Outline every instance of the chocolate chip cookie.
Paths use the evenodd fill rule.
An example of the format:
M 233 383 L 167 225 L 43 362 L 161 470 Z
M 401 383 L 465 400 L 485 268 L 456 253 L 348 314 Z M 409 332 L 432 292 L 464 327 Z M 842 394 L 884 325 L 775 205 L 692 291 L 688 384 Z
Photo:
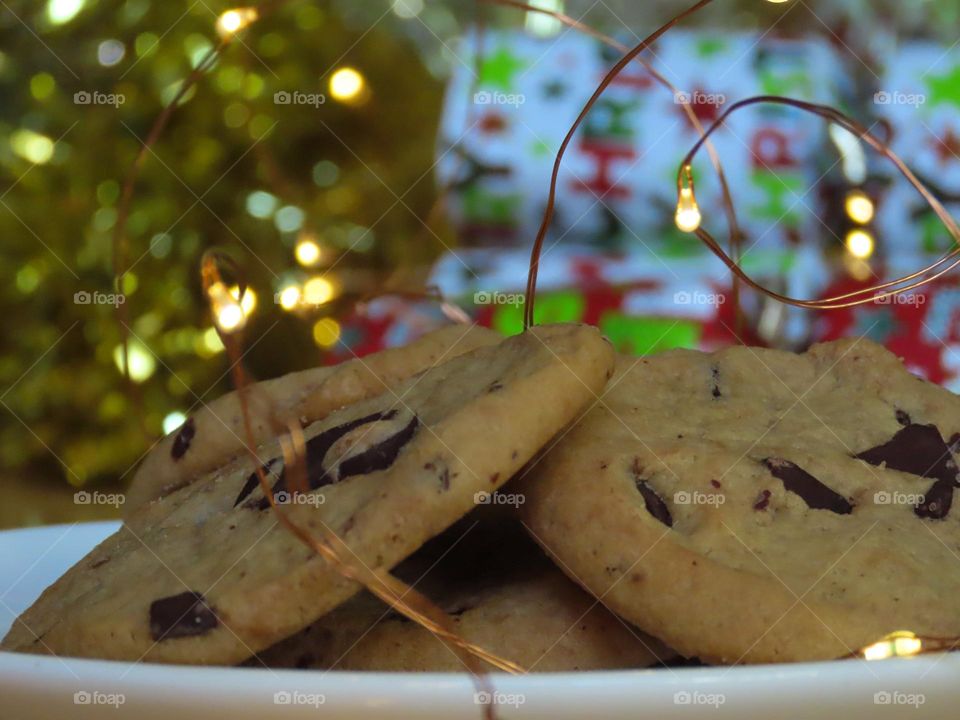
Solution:
M 495 345 L 482 347 L 431 368 L 382 395 L 343 408 L 304 429 L 307 489 L 294 486 L 277 438 L 258 450 L 280 511 L 302 528 L 333 531 L 360 563 L 387 570 L 474 507 L 476 493 L 497 489 L 597 395 L 613 371 L 614 353 L 593 327 L 572 325 L 543 326 Z M 3 649 L 113 659 L 202 664 L 234 664 L 307 626 L 360 590 L 280 525 L 262 493 L 252 461 L 245 455 L 206 479 L 188 485 L 140 509 L 119 529 L 56 582 L 17 620 L 3 643 Z
M 452 588 L 431 597 L 452 615 L 454 630 L 466 639 L 533 672 L 550 672 L 650 667 L 670 657 L 659 642 L 627 626 L 556 569 L 545 568 L 530 576 L 480 589 Z M 261 653 L 260 660 L 268 666 L 340 670 L 402 672 L 466 672 L 463 662 L 439 637 L 394 611 L 366 592 L 342 605 L 300 633 Z
M 686 655 L 722 663 L 813 660 L 845 656 L 898 629 L 947 638 L 960 633 L 960 511 L 952 499 L 958 483 L 956 456 L 960 427 L 960 398 L 909 373 L 895 356 L 863 338 L 816 345 L 803 355 L 741 346 L 710 354 L 680 350 L 643 358 L 621 358 L 601 402 L 537 463 L 521 485 L 527 501 L 520 509 L 532 534 L 569 574 L 613 610 Z
M 533 672 L 567 671 L 647 667 L 672 659 L 676 653 L 619 619 L 562 574 L 529 538 L 515 519 L 474 511 L 429 543 L 395 569 L 394 573 L 429 597 L 451 615 L 455 629 L 462 637 Z M 438 637 L 394 611 L 366 591 L 353 598 L 302 631 L 244 663 L 253 667 L 289 667 L 331 670 L 465 672 L 461 659 Z
M 313 368 L 249 385 L 247 398 L 255 443 L 262 443 L 285 431 L 287 419 L 294 419 L 305 425 L 317 421 L 338 408 L 379 394 L 425 368 L 482 346 L 495 344 L 503 338 L 495 332 L 478 326 L 454 325 L 431 333 L 407 346 L 386 350 L 329 367 Z M 145 503 L 169 492 L 232 461 L 244 451 L 245 437 L 239 396 L 235 390 L 205 404 L 192 414 L 180 428 L 159 441 L 143 459 L 127 491 L 124 511 L 127 516 Z

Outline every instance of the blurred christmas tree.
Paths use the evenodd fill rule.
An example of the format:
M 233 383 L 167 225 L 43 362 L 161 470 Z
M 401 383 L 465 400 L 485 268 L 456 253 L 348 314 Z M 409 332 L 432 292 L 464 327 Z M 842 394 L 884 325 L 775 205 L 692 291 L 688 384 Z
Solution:
M 228 33 L 248 17 L 222 2 L 163 3 L 146 0 L 49 0 L 0 3 L 0 229 L 3 239 L 0 381 L 0 463 L 8 492 L 0 525 L 47 521 L 79 513 L 47 509 L 39 498 L 58 488 L 63 499 L 76 487 L 123 483 L 154 437 L 176 426 L 192 408 L 228 389 L 227 364 L 200 291 L 198 266 L 205 249 L 224 248 L 245 270 L 256 305 L 248 308 L 245 363 L 255 376 L 267 377 L 318 363 L 337 333 L 334 319 L 351 300 L 377 289 L 400 267 L 420 268 L 457 240 L 426 221 L 437 192 L 432 174 L 445 73 L 458 61 L 451 48 L 478 13 L 473 0 L 284 1 L 268 3 L 185 97 L 143 162 L 126 229 L 129 246 L 124 287 L 115 288 L 112 249 L 123 180 L 159 114 L 188 74 L 218 42 L 217 25 Z M 876 26 L 938 37 L 956 25 L 960 3 L 928 0 L 912 3 L 849 1 L 813 4 L 784 16 L 779 31 L 816 31 L 868 53 Z M 610 32 L 649 30 L 685 5 L 676 2 L 543 2 Z M 717 1 L 696 22 L 711 28 L 747 30 L 762 26 L 759 0 Z M 130 369 L 136 393 L 126 391 L 119 361 L 120 334 L 111 303 L 122 293 L 130 332 Z M 511 8 L 485 8 L 488 24 L 522 25 L 522 14 Z M 290 311 L 299 293 L 321 308 Z
M 430 14 L 413 1 L 406 5 L 290 2 L 280 5 L 237 38 L 182 101 L 142 167 L 127 226 L 129 264 L 123 288 L 114 288 L 111 246 L 123 179 L 159 113 L 197 62 L 218 42 L 215 23 L 230 6 L 210 4 L 52 0 L 0 8 L 0 231 L 4 237 L 2 356 L 0 375 L 5 419 L 0 428 L 0 460 L 9 489 L 14 478 L 28 479 L 32 487 L 95 485 L 122 480 L 149 445 L 149 439 L 174 426 L 191 408 L 229 388 L 226 361 L 199 289 L 199 258 L 210 246 L 227 249 L 244 269 L 257 302 L 247 324 L 245 362 L 255 376 L 271 376 L 320 362 L 323 351 L 311 332 L 314 321 L 338 314 L 340 299 L 368 292 L 388 269 L 425 262 L 438 254 L 440 240 L 422 226 L 436 193 L 430 172 L 443 83 L 423 63 L 443 64 L 422 49 L 429 24 L 453 24 L 451 11 L 443 8 L 423 23 L 407 23 L 410 9 Z M 124 388 L 113 302 L 122 291 L 130 321 L 130 369 L 145 410 L 141 424 L 135 404 Z M 294 286 L 324 301 L 321 310 L 291 313 L 273 302 L 275 292 Z M 324 281 L 303 286 L 312 275 Z

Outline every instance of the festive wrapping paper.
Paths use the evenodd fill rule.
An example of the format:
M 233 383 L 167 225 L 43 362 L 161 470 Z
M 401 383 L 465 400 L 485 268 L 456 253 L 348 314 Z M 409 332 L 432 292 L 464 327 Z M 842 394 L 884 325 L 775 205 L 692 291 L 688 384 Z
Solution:
M 876 301 L 870 304 L 818 313 L 815 329 L 815 337 L 819 342 L 844 337 L 865 337 L 882 344 L 902 358 L 911 371 L 933 382 L 940 383 L 955 392 L 960 392 L 960 284 L 955 278 L 932 284 L 903 295 Z M 849 280 L 840 280 L 826 291 L 833 296 L 863 288 L 864 284 Z
M 762 339 L 744 328 L 737 334 L 731 295 L 730 275 L 719 261 L 678 253 L 674 256 L 662 256 L 643 248 L 607 253 L 585 246 L 554 246 L 541 259 L 536 304 L 537 322 L 586 322 L 598 326 L 623 353 L 642 354 L 677 347 L 712 349 L 735 342 L 762 343 Z M 529 260 L 527 249 L 472 248 L 448 253 L 437 262 L 429 282 L 450 302 L 463 309 L 472 320 L 508 335 L 522 331 L 522 303 Z M 333 354 L 334 361 L 410 342 L 426 332 L 451 322 L 438 303 L 386 297 L 371 302 L 363 313 L 345 320 L 341 346 Z M 785 292 L 809 297 L 817 291 L 816 279 L 821 271 L 819 254 L 812 250 L 788 251 L 758 250 L 745 262 L 745 269 L 754 274 L 783 277 Z M 808 332 L 805 315 L 783 315 L 783 334 L 805 339 Z M 756 322 L 762 308 L 748 306 Z
M 952 215 L 960 211 L 960 48 L 944 46 L 930 42 L 910 42 L 902 45 L 892 52 L 872 96 L 871 110 L 874 118 L 889 130 L 891 148 L 903 157 L 914 172 L 945 204 Z M 954 242 L 928 205 L 889 163 L 883 162 L 875 166 L 884 189 L 880 194 L 875 225 L 879 252 L 883 254 L 890 272 L 900 274 L 914 271 L 932 262 L 954 246 Z
M 641 239 L 650 245 L 671 241 L 675 180 L 679 161 L 698 137 L 677 100 L 686 99 L 706 126 L 730 103 L 755 94 L 783 94 L 815 102 L 839 103 L 843 93 L 834 80 L 846 76 L 834 51 L 817 39 L 785 40 L 767 36 L 674 31 L 660 40 L 646 56 L 679 90 L 683 98 L 677 98 L 637 64 L 631 64 L 601 97 L 570 144 L 560 173 L 553 235 L 614 249 Z M 602 77 L 620 55 L 597 41 L 572 31 L 546 41 L 519 32 L 491 32 L 469 36 L 458 53 L 462 61 L 449 84 L 441 131 L 439 174 L 442 182 L 457 185 L 450 206 L 464 240 L 509 245 L 526 244 L 534 233 L 542 213 L 555 154 L 566 131 Z M 711 137 L 725 164 L 750 247 L 782 247 L 801 236 L 818 234 L 815 193 L 806 192 L 822 171 L 819 149 L 825 141 L 825 124 L 818 118 L 774 105 L 741 111 Z M 709 224 L 721 237 L 724 230 L 718 184 L 704 150 L 695 165 L 699 201 Z M 478 44 L 481 50 L 478 78 L 472 75 Z
M 874 131 L 882 137 L 888 132 L 890 145 L 956 217 L 960 205 L 960 49 L 927 42 L 907 42 L 885 54 L 886 64 L 869 97 L 868 108 Z M 902 296 L 858 307 L 819 313 L 814 329 L 815 340 L 865 336 L 882 344 L 902 358 L 912 372 L 960 392 L 960 279 L 956 270 L 936 282 Z M 952 238 L 926 202 L 888 161 L 873 159 L 870 185 L 876 189 L 877 212 L 871 228 L 876 238 L 876 252 L 872 262 L 874 275 L 868 282 L 874 284 L 920 270 L 955 247 Z M 825 291 L 824 295 L 837 295 L 864 287 L 862 283 L 843 278 Z
M 782 94 L 818 102 L 837 103 L 843 91 L 831 81 L 844 75 L 831 48 L 818 40 L 785 40 L 767 36 L 673 31 L 647 55 L 684 95 L 677 99 L 640 66 L 633 63 L 607 90 L 574 138 L 559 175 L 555 217 L 541 263 L 537 304 L 540 321 L 582 321 L 596 324 L 625 352 L 643 353 L 676 346 L 708 348 L 735 341 L 730 272 L 701 243 L 673 226 L 676 166 L 697 137 L 678 100 L 688 100 L 705 126 L 718 116 L 726 103 L 755 94 Z M 595 40 L 571 31 L 546 41 L 519 32 L 489 32 L 469 37 L 457 54 L 461 61 L 450 83 L 440 133 L 438 172 L 440 185 L 453 187 L 448 207 L 466 249 L 449 252 L 439 260 L 429 282 L 479 322 L 507 333 L 519 332 L 530 247 L 543 213 L 554 156 L 569 126 L 618 54 Z M 747 238 L 742 266 L 755 278 L 797 297 L 815 297 L 828 273 L 817 247 L 816 194 L 806 192 L 819 175 L 826 128 L 820 119 L 778 106 L 763 106 L 742 112 L 712 137 L 725 165 Z M 448 320 L 437 305 L 383 297 L 345 326 L 343 341 L 357 354 L 405 342 Z M 762 338 L 743 333 L 740 340 L 798 346 L 809 339 L 811 314 L 771 304 L 746 292 L 743 301 L 754 327 L 767 328 Z M 718 186 L 706 152 L 696 162 L 698 197 L 706 221 L 720 239 L 726 236 Z M 478 45 L 483 45 L 479 65 L 474 64 Z

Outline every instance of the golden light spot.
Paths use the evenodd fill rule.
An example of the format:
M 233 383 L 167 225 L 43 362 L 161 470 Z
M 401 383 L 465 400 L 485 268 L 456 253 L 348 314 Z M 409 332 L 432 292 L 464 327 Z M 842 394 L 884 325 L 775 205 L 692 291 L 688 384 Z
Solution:
M 163 419 L 162 426 L 164 434 L 170 434 L 179 428 L 187 419 L 185 414 L 179 411 L 175 411 L 166 415 Z
M 331 76 L 328 84 L 330 95 L 335 99 L 342 102 L 352 102 L 361 99 L 366 87 L 365 79 L 361 73 L 352 67 L 343 67 L 334 72 Z
M 295 255 L 297 262 L 306 267 L 314 266 L 320 260 L 322 253 L 320 245 L 310 236 L 305 236 L 297 242 L 295 250 Z
M 233 285 L 230 289 L 231 296 L 236 300 L 240 301 L 241 308 L 245 316 L 249 317 L 257 305 L 257 298 L 256 294 L 252 288 L 247 285 L 241 300 L 239 285 Z
M 225 347 L 215 327 L 210 327 L 200 335 L 199 342 L 195 347 L 198 354 L 205 357 L 209 357 L 225 350 Z
M 152 376 L 156 368 L 156 362 L 154 356 L 138 341 L 132 340 L 127 343 L 127 356 L 129 360 L 130 372 L 130 379 L 139 384 Z M 121 373 L 125 373 L 123 349 L 122 344 L 118 344 L 113 350 L 113 358 L 116 366 Z
M 314 340 L 318 346 L 326 348 L 331 347 L 337 343 L 340 337 L 341 330 L 338 322 L 331 318 L 323 318 L 315 323 L 313 327 L 313 336 Z
M 690 188 L 682 188 L 679 193 L 677 206 L 675 216 L 675 221 L 676 225 L 682 232 L 691 233 L 698 229 L 700 225 L 702 217 L 692 191 Z
M 303 299 L 304 303 L 312 305 L 321 305 L 327 303 L 335 297 L 335 289 L 332 283 L 324 277 L 316 276 L 306 281 L 303 287 Z
M 231 37 L 247 27 L 258 19 L 259 15 L 257 9 L 253 7 L 246 7 L 242 8 L 235 8 L 224 11 L 218 18 L 215 25 L 216 31 L 220 37 L 225 39 Z
M 44 164 L 52 158 L 54 153 L 54 143 L 52 139 L 46 136 L 27 129 L 21 129 L 12 133 L 10 137 L 10 145 L 14 152 L 21 157 L 35 164 Z
M 46 10 L 47 16 L 51 23 L 55 25 L 65 24 L 71 20 L 78 14 L 85 4 L 84 0 L 49 0 Z
M 875 245 L 873 237 L 869 232 L 861 229 L 854 229 L 849 232 L 845 239 L 845 244 L 849 253 L 855 257 L 861 259 L 869 258 L 873 254 Z
M 277 299 L 283 310 L 292 311 L 299 305 L 301 298 L 301 291 L 298 285 L 289 285 L 280 290 L 277 295 Z
M 867 224 L 873 219 L 875 210 L 872 200 L 864 193 L 858 190 L 853 190 L 847 196 L 845 202 L 845 209 L 849 218 L 855 222 L 861 224 Z
M 860 652 L 866 660 L 881 660 L 896 657 L 906 657 L 918 654 L 922 649 L 922 640 L 910 631 L 896 631 L 877 642 L 869 645 Z
M 247 316 L 236 296 L 221 282 L 217 281 L 210 286 L 207 291 L 216 325 L 223 332 L 227 334 L 240 330 L 245 326 Z

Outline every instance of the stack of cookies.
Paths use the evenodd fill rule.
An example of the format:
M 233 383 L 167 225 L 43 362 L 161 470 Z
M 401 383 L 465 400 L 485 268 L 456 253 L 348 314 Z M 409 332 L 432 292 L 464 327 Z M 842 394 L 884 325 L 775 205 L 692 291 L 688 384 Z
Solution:
M 618 356 L 594 327 L 548 324 L 507 339 L 479 327 L 451 326 L 405 347 L 256 384 L 205 406 L 146 456 L 129 490 L 125 523 L 46 591 L 16 622 L 2 644 L 5 650 L 130 661 L 388 671 L 461 671 L 465 666 L 446 642 L 374 598 L 279 523 L 278 512 L 309 533 L 335 535 L 353 561 L 377 571 L 390 570 L 447 611 L 459 636 L 529 670 L 556 671 L 648 667 L 691 659 L 724 664 L 840 659 L 898 629 L 936 637 L 960 636 L 960 513 L 951 511 L 960 447 L 960 399 L 908 373 L 896 357 L 865 339 L 816 345 L 803 355 L 741 346 L 711 354 L 679 350 L 641 358 Z M 248 448 L 241 401 L 246 404 L 257 458 Z M 258 470 L 266 476 L 273 502 L 264 493 Z

